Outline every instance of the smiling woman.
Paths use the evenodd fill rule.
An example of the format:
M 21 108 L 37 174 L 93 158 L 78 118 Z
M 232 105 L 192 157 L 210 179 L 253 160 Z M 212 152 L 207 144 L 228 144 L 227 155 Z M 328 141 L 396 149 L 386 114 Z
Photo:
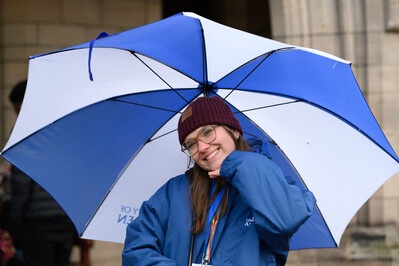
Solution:
M 220 97 L 200 97 L 189 104 L 179 119 L 178 126 L 179 141 L 183 150 L 194 162 L 194 167 L 184 174 L 171 179 L 143 204 L 138 217 L 128 225 L 123 256 L 123 265 L 135 265 L 139 262 L 146 265 L 163 263 L 169 265 L 194 265 L 279 265 L 285 265 L 290 247 L 290 238 L 311 215 L 315 204 L 315 199 L 310 191 L 301 189 L 287 182 L 280 168 L 267 157 L 250 151 L 242 136 L 243 132 L 240 124 L 228 105 Z

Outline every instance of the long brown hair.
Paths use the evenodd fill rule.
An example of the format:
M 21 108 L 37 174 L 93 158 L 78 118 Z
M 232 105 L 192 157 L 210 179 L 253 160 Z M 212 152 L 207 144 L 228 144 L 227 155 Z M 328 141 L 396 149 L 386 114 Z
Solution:
M 203 229 L 205 225 L 207 214 L 209 207 L 212 203 L 215 197 L 210 200 L 210 192 L 211 188 L 212 180 L 209 176 L 207 171 L 203 169 L 196 164 L 194 164 L 193 171 L 192 183 L 191 188 L 191 202 L 193 210 L 193 220 L 192 233 L 196 234 L 200 233 Z M 226 192 L 221 202 L 221 217 L 225 214 L 227 210 L 229 184 L 222 178 L 217 176 L 216 181 L 216 192 L 219 192 L 223 187 L 227 185 Z M 237 138 L 235 138 L 234 131 L 226 126 L 223 126 L 231 137 L 235 140 L 236 144 L 236 149 L 243 151 L 249 150 L 248 144 L 244 141 L 241 135 Z

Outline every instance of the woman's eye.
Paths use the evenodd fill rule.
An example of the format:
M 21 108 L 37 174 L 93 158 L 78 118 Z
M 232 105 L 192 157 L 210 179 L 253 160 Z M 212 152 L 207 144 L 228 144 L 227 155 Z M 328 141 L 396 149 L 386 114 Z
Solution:
M 187 142 L 183 145 L 187 148 L 185 149 L 191 149 L 195 144 L 196 143 L 192 141 L 191 142 Z
M 205 136 L 210 136 L 208 135 L 212 134 L 213 131 L 212 128 L 207 128 L 203 131 L 202 135 Z

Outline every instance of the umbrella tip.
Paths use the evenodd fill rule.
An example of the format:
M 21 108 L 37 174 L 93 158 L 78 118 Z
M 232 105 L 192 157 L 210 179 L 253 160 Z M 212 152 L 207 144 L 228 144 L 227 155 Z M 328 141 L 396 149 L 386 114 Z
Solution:
M 215 83 L 212 83 L 208 82 L 201 88 L 203 91 L 204 97 L 211 97 L 211 95 L 215 95 L 218 89 L 216 88 Z

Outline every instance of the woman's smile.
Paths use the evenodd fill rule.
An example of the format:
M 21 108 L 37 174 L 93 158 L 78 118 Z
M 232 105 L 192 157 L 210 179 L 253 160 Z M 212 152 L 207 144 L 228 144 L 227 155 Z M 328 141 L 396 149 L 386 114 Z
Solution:
M 216 149 L 216 150 L 212 152 L 209 156 L 206 157 L 206 160 L 210 160 L 212 158 L 218 153 L 219 149 Z

